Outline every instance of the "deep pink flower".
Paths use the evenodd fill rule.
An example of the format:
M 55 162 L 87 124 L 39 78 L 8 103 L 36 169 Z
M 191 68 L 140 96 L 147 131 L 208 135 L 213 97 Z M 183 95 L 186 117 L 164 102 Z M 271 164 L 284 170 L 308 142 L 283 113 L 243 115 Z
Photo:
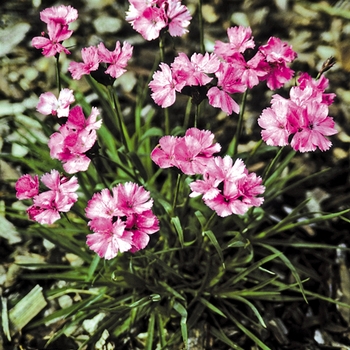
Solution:
M 17 181 L 15 185 L 16 192 L 16 196 L 19 200 L 28 199 L 29 199 L 35 196 L 39 193 L 39 180 L 38 175 L 32 176 L 28 174 L 21 176 Z
M 42 54 L 47 57 L 55 56 L 57 54 L 63 52 L 70 55 L 70 51 L 63 46 L 61 42 L 68 39 L 72 35 L 73 31 L 69 30 L 67 26 L 63 26 L 59 23 L 49 22 L 47 26 L 48 26 L 48 38 L 43 36 L 39 37 L 34 37 L 32 40 L 32 45 L 38 49 L 42 49 Z
M 90 46 L 90 47 L 83 48 L 81 51 L 83 62 L 70 62 L 68 69 L 71 74 L 73 79 L 80 80 L 81 76 L 86 74 L 90 74 L 91 71 L 95 71 L 98 69 L 100 61 L 99 55 L 98 48 L 94 46 Z
M 47 24 L 51 22 L 59 23 L 63 25 L 67 25 L 72 22 L 76 20 L 78 17 L 78 13 L 76 9 L 71 6 L 67 6 L 62 5 L 55 7 L 47 8 L 40 12 L 40 19 Z
M 56 97 L 52 92 L 47 92 L 40 95 L 38 104 L 36 108 L 38 112 L 44 115 L 57 115 L 57 117 L 68 117 L 70 105 L 75 101 L 73 94 L 73 91 L 67 88 L 65 88 L 60 91 L 58 99 Z
M 101 62 L 109 64 L 109 65 L 105 73 L 109 74 L 111 77 L 116 78 L 120 77 L 126 70 L 125 68 L 128 62 L 132 55 L 133 47 L 129 43 L 125 42 L 123 43 L 123 47 L 121 48 L 119 40 L 118 42 L 117 40 L 115 48 L 113 51 L 109 51 L 102 42 L 98 46 L 98 54 Z
M 337 132 L 334 126 L 334 122 L 332 118 L 328 116 L 328 108 L 326 104 L 321 104 L 314 101 L 310 101 L 300 108 L 298 114 L 292 114 L 288 116 L 288 121 L 290 125 L 297 126 L 296 131 L 291 141 L 291 147 L 297 151 L 304 152 L 314 151 L 318 148 L 322 151 L 328 150 L 332 144 L 325 136 L 335 135 Z

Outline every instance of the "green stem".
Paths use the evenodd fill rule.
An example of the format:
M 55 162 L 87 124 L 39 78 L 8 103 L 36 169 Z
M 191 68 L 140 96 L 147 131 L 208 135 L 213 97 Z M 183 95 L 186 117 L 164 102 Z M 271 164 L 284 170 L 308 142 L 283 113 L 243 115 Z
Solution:
M 164 108 L 165 126 L 165 134 L 168 135 L 170 134 L 170 128 L 169 117 L 169 113 L 168 108 Z M 159 43 L 160 61 L 163 62 L 164 62 L 164 45 L 163 34 L 161 33 L 159 37 Z
M 59 54 L 56 54 L 56 76 L 58 91 L 59 93 L 61 90 L 61 86 L 60 71 L 59 58 Z
M 212 222 L 216 216 L 216 212 L 214 211 L 213 213 L 206 223 L 204 229 L 203 227 L 203 231 L 207 231 L 207 230 L 210 226 Z
M 203 55 L 205 51 L 204 40 L 204 35 L 203 24 L 202 7 L 202 0 L 199 0 L 198 3 L 198 19 L 199 23 L 200 39 L 200 51 Z
M 116 113 L 117 118 L 118 126 L 119 127 L 122 139 L 122 142 L 125 148 L 126 152 L 127 153 L 131 152 L 130 151 L 128 143 L 129 137 L 127 130 L 125 126 L 122 118 L 122 114 L 119 102 L 119 100 L 113 87 L 109 85 L 108 88 L 109 94 L 110 92 L 110 97 L 113 102 L 113 106 Z
M 178 174 L 176 184 L 175 192 L 173 201 L 172 210 L 173 208 L 173 213 L 174 213 L 177 201 L 179 190 L 181 182 L 180 179 L 181 181 L 181 174 Z
M 243 122 L 243 118 L 245 107 L 248 91 L 247 89 L 242 96 L 242 101 L 241 103 L 239 116 L 235 135 L 230 144 L 227 153 L 232 156 L 236 155 L 238 147 L 240 135 L 241 135 Z
M 194 123 L 194 127 L 197 128 L 197 124 L 199 111 L 199 105 L 197 104 L 195 104 L 195 114 Z

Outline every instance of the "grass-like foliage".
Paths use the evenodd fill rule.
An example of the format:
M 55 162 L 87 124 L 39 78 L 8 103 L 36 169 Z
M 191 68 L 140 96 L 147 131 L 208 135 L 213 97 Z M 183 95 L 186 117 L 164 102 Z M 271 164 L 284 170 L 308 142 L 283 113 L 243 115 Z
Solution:
M 244 129 L 244 117 L 251 89 L 259 83 L 272 90 L 282 88 L 294 75 L 291 65 L 297 55 L 289 45 L 277 37 L 271 37 L 267 43 L 257 47 L 249 27 L 229 27 L 227 42 L 216 41 L 214 52 L 205 53 L 200 0 L 193 16 L 198 16 L 200 52 L 180 53 L 166 64 L 164 52 L 168 37 L 186 35 L 192 16 L 179 0 L 152 1 L 152 6 L 133 0 L 125 18 L 148 41 L 159 40 L 159 59 L 146 82 L 142 76 L 137 83 L 137 100 L 121 99 L 123 92 L 116 82 L 127 70 L 134 49 L 130 44 L 117 42 L 114 51 L 108 50 L 103 43 L 82 49 L 82 62 L 73 62 L 69 55 L 76 47 L 64 47 L 64 41 L 74 34 L 69 26 L 79 15 L 71 6 L 50 7 L 40 13 L 40 18 L 48 27 L 46 35 L 33 38 L 32 42 L 57 68 L 57 93 L 42 91 L 36 110 L 29 116 L 41 130 L 40 136 L 17 120 L 16 125 L 23 144 L 30 151 L 25 158 L 2 154 L 4 158 L 21 166 L 24 175 L 16 182 L 16 195 L 27 207 L 9 207 L 6 212 L 13 222 L 20 222 L 21 232 L 27 239 L 52 241 L 59 257 L 69 253 L 81 263 L 70 264 L 63 260 L 26 265 L 21 277 L 42 282 L 45 299 L 53 305 L 56 299 L 68 294 L 74 301 L 66 308 L 55 307 L 51 313 L 41 314 L 25 327 L 30 330 L 57 322 L 56 331 L 46 338 L 48 346 L 64 335 L 73 337 L 79 349 L 93 348 L 102 338 L 114 343 L 117 348 L 168 349 L 189 348 L 221 348 L 246 349 L 254 344 L 263 350 L 271 348 L 269 337 L 278 328 L 269 311 L 273 305 L 290 305 L 309 302 L 316 299 L 344 307 L 350 307 L 320 292 L 316 287 L 318 277 L 308 264 L 295 258 L 298 253 L 309 255 L 325 250 L 334 250 L 339 247 L 319 243 L 303 234 L 305 228 L 325 227 L 329 220 L 348 220 L 348 210 L 331 213 L 310 211 L 307 198 L 293 204 L 289 211 L 283 210 L 285 194 L 322 174 L 299 178 L 300 170 L 292 160 L 301 153 L 326 151 L 332 146 L 328 137 L 336 133 L 333 120 L 327 113 L 335 94 L 324 92 L 329 83 L 324 74 L 334 63 L 328 60 L 314 79 L 305 72 L 296 78 L 287 98 L 274 93 L 271 105 L 261 112 L 256 124 L 260 126 L 262 139 L 244 153 L 238 152 Z M 222 146 L 214 141 L 214 133 L 198 126 L 211 124 L 204 111 L 216 108 L 237 121 L 235 133 L 227 144 Z M 79 90 L 79 80 L 85 80 L 99 104 L 90 105 L 88 95 Z M 89 334 L 81 328 L 84 321 L 95 319 L 95 326 Z M 132 118 L 124 119 L 125 103 L 132 111 Z M 182 104 L 175 100 L 181 95 L 186 96 L 188 104 Z M 69 61 L 68 71 L 62 71 L 64 59 Z M 258 174 L 249 170 L 260 162 Z

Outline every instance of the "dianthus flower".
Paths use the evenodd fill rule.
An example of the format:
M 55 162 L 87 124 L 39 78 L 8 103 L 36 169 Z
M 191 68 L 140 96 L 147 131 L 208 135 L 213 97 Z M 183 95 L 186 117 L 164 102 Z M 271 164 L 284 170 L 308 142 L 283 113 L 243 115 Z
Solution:
M 261 63 L 266 70 L 266 75 L 261 80 L 267 80 L 267 86 L 272 90 L 278 89 L 284 85 L 288 81 L 293 77 L 294 71 L 287 66 L 287 63 L 291 63 L 295 59 L 297 55 L 295 51 L 293 51 L 291 46 L 286 43 L 275 37 L 270 37 L 267 44 L 260 46 L 257 54 L 255 59 L 261 60 Z M 267 67 L 266 62 L 268 65 Z
M 86 171 L 91 161 L 91 160 L 87 153 L 95 146 L 97 139 L 96 130 L 100 128 L 102 120 L 96 121 L 96 118 L 99 114 L 98 109 L 93 106 L 90 116 L 86 119 L 80 106 L 76 106 L 71 109 L 66 123 L 60 126 L 58 131 L 51 135 L 48 145 L 50 149 L 50 154 L 52 158 L 61 160 L 63 163 L 63 167 L 66 172 L 71 174 L 81 171 Z
M 16 196 L 19 200 L 28 199 L 29 199 L 35 196 L 39 193 L 39 180 L 38 175 L 32 176 L 28 174 L 21 176 L 17 181 L 15 186 L 16 192 Z
M 150 41 L 159 37 L 160 31 L 167 28 L 171 36 L 180 36 L 189 31 L 185 28 L 190 24 L 191 16 L 186 6 L 182 5 L 180 0 L 153 0 L 149 1 L 143 0 L 129 0 L 130 5 L 126 15 L 126 19 L 136 31 L 140 33 L 145 39 Z
M 234 214 L 242 215 L 247 212 L 249 208 L 260 206 L 263 202 L 263 197 L 256 197 L 263 193 L 265 189 L 262 185 L 262 179 L 254 173 L 249 173 L 241 159 L 237 159 L 233 165 L 232 157 L 226 156 L 224 158 L 218 157 L 211 158 L 203 175 L 203 180 L 197 180 L 189 185 L 192 191 L 189 197 L 194 197 L 202 194 L 204 202 L 207 206 L 216 212 L 218 216 L 225 217 Z
M 78 16 L 77 10 L 70 6 L 59 5 L 61 6 L 48 8 L 40 12 L 40 16 L 41 20 L 47 24 L 47 28 L 48 38 L 43 36 L 39 37 L 34 37 L 32 40 L 32 45 L 38 49 L 42 49 L 42 54 L 47 57 L 54 56 L 62 52 L 70 55 L 70 51 L 63 46 L 62 43 L 63 41 L 68 39 L 72 35 L 73 31 L 68 29 L 68 24 L 76 20 Z
M 322 151 L 328 150 L 331 146 L 331 142 L 325 137 L 336 134 L 335 124 L 332 118 L 328 116 L 328 105 L 334 99 L 334 94 L 325 94 L 324 90 L 327 86 L 328 81 L 323 80 L 320 84 L 307 75 L 302 75 L 301 85 L 292 87 L 290 91 L 290 99 L 286 99 L 278 95 L 274 95 L 271 102 L 272 106 L 264 110 L 258 120 L 258 123 L 263 129 L 261 133 L 263 139 L 268 145 L 277 146 L 285 146 L 290 142 L 291 147 L 295 150 L 302 152 L 314 151 L 318 148 Z
M 59 23 L 49 22 L 47 26 L 48 32 L 48 38 L 43 36 L 39 37 L 34 37 L 32 40 L 32 45 L 38 49 L 42 49 L 42 54 L 47 57 L 55 56 L 57 54 L 63 52 L 70 55 L 70 51 L 63 46 L 61 42 L 68 39 L 72 35 L 73 31 L 67 29 L 67 26 L 63 26 Z
M 221 146 L 217 143 L 213 143 L 214 138 L 214 134 L 207 130 L 200 130 L 196 128 L 189 128 L 186 132 L 184 137 L 163 136 L 159 141 L 159 145 L 155 147 L 151 153 L 151 158 L 160 168 L 168 168 L 174 166 L 181 170 L 184 174 L 191 175 L 204 173 L 206 165 L 213 154 L 218 152 L 221 150 Z
M 237 92 L 241 93 L 246 90 L 246 85 L 242 84 L 240 72 L 236 70 L 234 66 L 226 62 L 221 62 L 219 69 L 215 73 L 218 80 L 217 85 L 213 87 L 208 90 L 207 95 L 210 104 L 214 107 L 220 108 L 229 115 L 233 113 L 231 112 L 239 113 L 239 106 L 233 99 L 230 95 Z
M 69 211 L 78 198 L 76 191 L 78 188 L 78 183 L 77 178 L 73 177 L 69 179 L 64 176 L 61 176 L 57 170 L 53 170 L 49 173 L 44 174 L 41 178 L 42 183 L 50 190 L 39 193 L 38 175 L 36 175 L 33 179 L 29 179 L 26 175 L 22 176 L 16 183 L 17 197 L 19 199 L 24 199 L 33 198 L 33 204 L 26 210 L 30 219 L 42 224 L 52 224 L 60 218 L 60 213 Z
M 38 104 L 36 108 L 38 112 L 44 115 L 48 115 L 50 114 L 58 117 L 59 118 L 63 117 L 67 117 L 69 113 L 70 106 L 75 100 L 73 95 L 73 91 L 67 88 L 65 88 L 60 91 L 58 99 L 52 92 L 47 92 L 40 95 Z
M 86 215 L 90 220 L 88 224 L 94 233 L 87 236 L 87 243 L 90 249 L 94 251 L 100 256 L 108 260 L 114 258 L 120 252 L 130 251 L 135 252 L 146 247 L 149 241 L 149 235 L 159 231 L 159 223 L 157 218 L 151 210 L 154 201 L 150 197 L 150 193 L 141 186 L 127 181 L 127 183 L 118 185 L 110 190 L 104 189 L 99 193 L 95 193 L 85 209 Z
M 254 39 L 252 36 L 252 31 L 250 27 L 238 26 L 232 27 L 227 29 L 227 33 L 229 41 L 229 43 L 225 43 L 221 41 L 215 41 L 214 51 L 219 57 L 226 61 L 229 61 L 231 57 L 237 53 L 241 53 L 245 52 L 249 47 L 251 49 L 255 47 Z
M 109 65 L 105 73 L 110 75 L 111 77 L 116 78 L 120 77 L 126 70 L 125 68 L 128 62 L 132 55 L 133 47 L 129 43 L 125 42 L 123 43 L 123 47 L 120 46 L 120 42 L 117 40 L 115 48 L 113 51 L 109 51 L 101 42 L 98 46 L 98 53 L 100 61 L 101 62 L 109 64 Z
M 83 48 L 81 51 L 81 55 L 83 60 L 83 62 L 70 62 L 68 69 L 71 74 L 73 79 L 75 79 L 80 80 L 81 76 L 86 74 L 90 74 L 91 71 L 95 71 L 99 68 L 100 60 L 98 52 L 98 48 L 94 46 L 90 46 L 90 47 Z

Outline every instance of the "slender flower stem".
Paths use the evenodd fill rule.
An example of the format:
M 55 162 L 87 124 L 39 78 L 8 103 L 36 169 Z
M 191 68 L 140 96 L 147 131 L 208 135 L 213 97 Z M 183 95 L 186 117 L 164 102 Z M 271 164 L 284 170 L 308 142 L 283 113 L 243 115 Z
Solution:
M 60 71 L 59 58 L 59 54 L 56 54 L 56 77 L 58 90 L 58 94 L 61 90 L 61 86 Z
M 204 226 L 203 231 L 206 231 L 210 226 L 212 222 L 217 215 L 215 211 L 213 213 L 206 223 L 205 228 Z
M 205 51 L 204 40 L 204 35 L 203 24 L 202 7 L 202 0 L 199 0 L 198 3 L 198 19 L 199 23 L 200 41 L 200 51 L 203 55 Z
M 228 154 L 229 154 L 233 156 L 237 154 L 237 151 L 239 142 L 239 138 L 242 132 L 243 118 L 248 91 L 247 89 L 242 96 L 242 101 L 240 107 L 240 111 L 237 126 L 235 135 L 230 144 L 228 150 Z
M 199 105 L 197 104 L 195 104 L 195 114 L 194 123 L 194 127 L 197 128 L 197 124 L 199 111 Z
M 121 135 L 123 144 L 127 153 L 131 152 L 130 151 L 128 143 L 129 137 L 127 130 L 125 126 L 122 118 L 122 114 L 118 98 L 113 87 L 112 86 L 108 86 L 108 90 L 110 94 L 111 99 L 113 102 L 113 106 L 116 113 L 118 125 Z
M 178 174 L 176 184 L 174 197 L 173 202 L 173 204 L 172 207 L 174 213 L 175 209 L 177 201 L 179 190 L 181 183 L 181 174 Z
M 164 108 L 165 126 L 165 133 L 166 135 L 170 134 L 170 129 L 169 116 L 169 112 L 168 108 Z M 163 62 L 164 62 L 164 42 L 162 32 L 159 36 L 159 43 L 160 61 Z

